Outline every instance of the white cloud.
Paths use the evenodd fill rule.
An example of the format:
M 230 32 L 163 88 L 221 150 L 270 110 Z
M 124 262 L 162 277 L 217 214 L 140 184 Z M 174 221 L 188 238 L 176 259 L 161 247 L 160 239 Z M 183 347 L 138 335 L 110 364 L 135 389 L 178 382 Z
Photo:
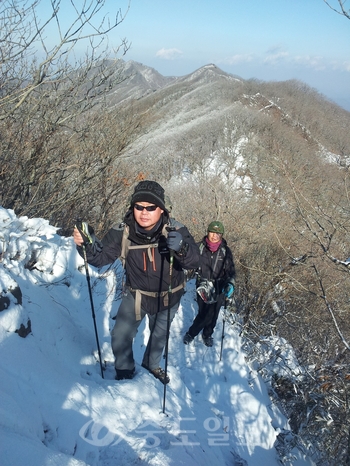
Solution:
M 270 55 L 264 59 L 264 63 L 268 63 L 270 65 L 274 65 L 277 63 L 279 63 L 289 57 L 289 53 L 287 52 L 279 52 Z
M 263 59 L 263 63 L 266 64 L 272 65 L 280 63 L 280 62 L 285 60 L 289 58 L 289 53 L 285 50 L 284 50 L 279 46 L 274 46 L 276 47 L 271 47 L 267 52 L 267 57 Z
M 169 60 L 173 60 L 180 57 L 183 53 L 182 51 L 176 48 L 172 48 L 168 49 L 162 48 L 156 54 L 156 56 L 162 59 Z
M 292 58 L 293 63 L 304 66 L 312 68 L 319 71 L 319 70 L 323 70 L 326 68 L 326 64 L 323 58 L 324 57 L 319 56 L 303 55 L 305 56 L 299 55 L 301 56 L 296 56 Z
M 263 60 L 263 63 L 270 64 L 275 64 L 279 63 L 284 60 L 288 58 L 289 56 L 288 52 L 277 52 L 279 53 L 271 54 Z
M 349 71 L 350 66 L 349 62 L 340 63 L 334 60 L 331 61 L 320 55 L 302 54 L 297 55 L 293 55 L 282 47 L 276 46 L 277 47 L 272 47 L 266 52 L 266 56 L 263 60 L 264 65 L 277 65 L 282 63 L 288 64 L 293 66 L 297 66 L 306 68 L 310 68 L 317 71 L 323 71 L 330 68 L 335 69 L 341 69 Z
M 305 69 L 311 69 L 317 72 L 330 71 L 329 70 L 350 72 L 350 61 L 342 61 L 325 57 L 321 55 L 303 54 L 293 54 L 286 48 L 279 45 L 271 47 L 263 54 L 258 55 L 253 53 L 241 54 L 237 54 L 213 61 L 219 65 L 239 65 L 251 63 L 256 66 L 263 65 L 267 67 L 272 67 L 281 66 Z

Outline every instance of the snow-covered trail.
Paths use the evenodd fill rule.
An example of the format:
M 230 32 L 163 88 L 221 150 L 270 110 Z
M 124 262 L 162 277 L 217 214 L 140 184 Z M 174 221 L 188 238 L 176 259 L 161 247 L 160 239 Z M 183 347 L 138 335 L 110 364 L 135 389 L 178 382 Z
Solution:
M 242 466 L 279 465 L 274 443 L 280 429 L 289 427 L 284 417 L 270 402 L 265 387 L 257 373 L 247 365 L 242 351 L 238 325 L 226 325 L 222 362 L 219 361 L 222 325 L 221 315 L 214 335 L 215 343 L 211 349 L 204 346 L 199 335 L 188 347 L 183 344 L 182 338 L 196 314 L 194 281 L 190 281 L 170 331 L 168 369 L 171 380 L 166 388 L 165 409 L 163 414 L 164 386 L 140 366 L 148 335 L 146 319 L 141 325 L 133 345 L 137 374 L 133 380 L 115 381 L 110 340 L 110 333 L 118 307 L 117 279 L 113 269 L 100 270 L 90 268 L 94 306 L 103 362 L 106 367 L 103 380 L 100 372 L 90 303 L 84 267 L 71 238 L 59 237 L 48 223 L 41 219 L 16 218 L 13 212 L 0 208 L 0 238 L 1 242 L 0 283 L 0 460 L 1 466 L 62 466 L 163 465 L 210 466 L 214 464 Z M 32 330 L 22 339 L 16 331 L 22 325 L 26 328 L 30 320 Z M 300 452 L 296 452 L 299 459 L 290 464 L 303 466 L 312 464 L 303 460 Z M 35 268 L 27 266 L 34 256 L 36 260 Z

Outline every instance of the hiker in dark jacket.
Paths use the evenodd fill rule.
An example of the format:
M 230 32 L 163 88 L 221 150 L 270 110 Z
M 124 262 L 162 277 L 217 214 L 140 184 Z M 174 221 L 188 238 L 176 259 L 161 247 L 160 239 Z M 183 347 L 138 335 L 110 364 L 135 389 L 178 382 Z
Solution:
M 93 244 L 86 246 L 88 264 L 98 267 L 113 263 L 116 259 L 126 255 L 125 260 L 126 281 L 125 292 L 116 316 L 115 325 L 112 331 L 112 348 L 115 358 L 116 380 L 131 379 L 136 371 L 132 345 L 139 326 L 144 317 L 148 315 L 150 335 L 141 365 L 148 370 L 163 383 L 169 383 L 169 376 L 158 366 L 167 340 L 168 310 L 170 315 L 169 324 L 173 320 L 184 291 L 184 269 L 198 268 L 199 248 L 186 227 L 175 221 L 175 230 L 169 228 L 169 213 L 165 205 L 164 190 L 156 181 L 141 181 L 136 187 L 131 199 L 130 208 L 126 213 L 122 224 L 111 229 L 100 242 L 92 233 Z M 75 227 L 73 236 L 79 252 L 82 256 L 82 245 L 84 241 L 80 231 Z M 170 250 L 173 255 L 173 264 L 171 274 L 171 293 L 169 293 L 170 279 Z
M 189 329 L 183 339 L 184 343 L 189 344 L 202 330 L 202 338 L 205 345 L 210 347 L 214 344 L 212 336 L 215 327 L 220 309 L 225 300 L 233 297 L 235 282 L 235 269 L 232 252 L 228 246 L 226 241 L 223 237 L 224 231 L 224 227 L 222 223 L 218 221 L 214 221 L 209 224 L 207 234 L 199 244 L 200 255 L 199 268 L 197 271 L 197 280 L 196 285 L 197 291 L 198 313 Z

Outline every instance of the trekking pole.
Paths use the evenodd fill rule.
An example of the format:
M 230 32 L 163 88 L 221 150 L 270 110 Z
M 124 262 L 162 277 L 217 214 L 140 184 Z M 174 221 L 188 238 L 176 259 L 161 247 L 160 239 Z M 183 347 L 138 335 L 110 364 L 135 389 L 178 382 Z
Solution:
M 220 358 L 220 362 L 222 358 L 223 346 L 223 341 L 225 336 L 224 331 L 225 333 L 225 319 L 227 308 L 227 298 L 225 298 L 224 311 L 223 323 L 222 330 L 221 341 Z
M 101 373 L 101 377 L 104 379 L 101 354 L 99 341 L 97 328 L 96 321 L 94 306 L 93 301 L 92 292 L 90 280 L 90 276 L 88 266 L 86 251 L 86 245 L 89 240 L 90 236 L 88 232 L 87 225 L 86 226 L 86 233 L 84 230 L 85 227 L 80 218 L 77 222 L 76 228 L 78 229 L 84 241 L 82 245 L 84 258 L 84 262 L 89 293 L 90 302 L 94 327 L 97 346 Z
M 168 299 L 167 322 L 166 347 L 165 345 L 165 381 L 167 377 L 168 355 L 168 349 L 170 329 L 170 313 L 171 305 L 172 283 L 173 264 L 174 256 L 174 251 L 170 249 L 169 252 L 170 256 L 169 261 L 169 280 Z M 164 383 L 163 404 L 163 408 L 162 412 L 165 413 L 166 390 L 166 383 Z

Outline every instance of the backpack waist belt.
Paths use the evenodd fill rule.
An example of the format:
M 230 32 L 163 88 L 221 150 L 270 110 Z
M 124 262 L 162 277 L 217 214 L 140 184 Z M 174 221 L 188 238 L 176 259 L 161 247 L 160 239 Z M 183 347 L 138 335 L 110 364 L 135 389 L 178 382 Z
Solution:
M 156 298 L 159 297 L 164 297 L 164 305 L 167 306 L 169 302 L 169 291 L 154 292 L 150 292 L 137 289 L 134 289 L 130 287 L 130 291 L 135 292 L 135 310 L 136 320 L 141 320 L 141 303 L 142 295 L 144 295 Z M 183 283 L 172 289 L 172 293 L 174 293 L 184 288 L 185 284 L 186 283 Z

